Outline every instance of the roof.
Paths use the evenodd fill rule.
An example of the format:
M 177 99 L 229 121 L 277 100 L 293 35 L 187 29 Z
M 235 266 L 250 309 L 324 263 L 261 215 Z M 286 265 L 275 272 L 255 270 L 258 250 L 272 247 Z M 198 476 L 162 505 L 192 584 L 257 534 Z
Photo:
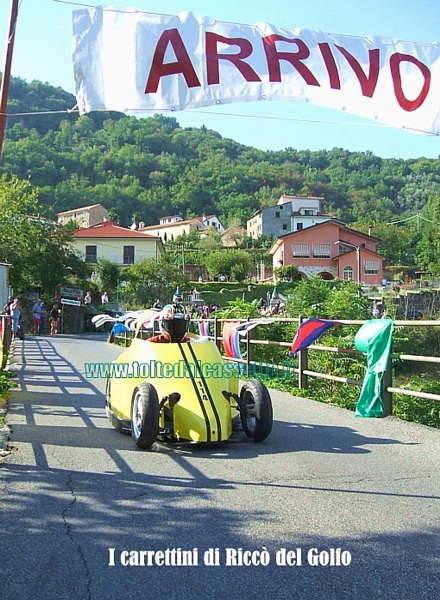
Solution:
M 82 228 L 74 232 L 74 238 L 108 238 L 153 239 L 157 240 L 161 238 L 137 231 L 129 229 L 115 224 L 111 221 L 105 221 L 87 228 Z
M 183 220 L 181 219 L 176 221 L 163 223 L 159 223 L 154 225 L 145 226 L 141 228 L 141 231 L 146 230 L 151 230 L 176 227 L 187 224 L 198 224 L 202 225 L 206 227 L 204 222 L 210 219 L 215 218 L 219 220 L 216 214 L 210 214 Z M 169 217 L 161 217 L 161 219 L 174 218 L 173 215 Z
M 64 211 L 57 213 L 57 216 L 64 215 L 72 213 L 84 211 L 99 207 L 103 208 L 107 210 L 101 203 L 97 203 L 97 204 L 77 208 Z
M 204 225 L 203 220 L 202 222 L 202 217 L 196 217 L 194 218 L 185 220 L 181 220 L 167 223 L 159 223 L 155 225 L 152 225 L 144 227 L 139 231 L 149 230 L 153 230 L 165 228 L 171 228 L 176 227 L 187 224 L 192 224 L 190 223 Z

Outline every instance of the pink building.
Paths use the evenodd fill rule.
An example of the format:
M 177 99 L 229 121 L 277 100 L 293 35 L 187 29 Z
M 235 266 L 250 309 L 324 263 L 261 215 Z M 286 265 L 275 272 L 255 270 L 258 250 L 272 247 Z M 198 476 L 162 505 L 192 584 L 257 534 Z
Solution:
M 304 229 L 287 234 L 278 238 L 270 250 L 273 257 L 273 268 L 295 264 L 304 277 L 309 278 L 319 276 L 327 280 L 339 278 L 347 281 L 352 280 L 367 285 L 380 285 L 383 277 L 383 264 L 384 258 L 376 252 L 378 239 L 349 228 L 335 218 Z

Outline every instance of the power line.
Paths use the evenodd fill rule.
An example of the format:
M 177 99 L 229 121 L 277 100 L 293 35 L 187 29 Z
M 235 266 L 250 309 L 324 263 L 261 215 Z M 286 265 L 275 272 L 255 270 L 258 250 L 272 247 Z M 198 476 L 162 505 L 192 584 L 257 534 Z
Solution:
M 405 219 L 400 220 L 392 222 L 386 223 L 387 225 L 396 224 L 397 224 L 411 220 L 415 218 L 416 218 L 419 220 L 421 219 L 427 222 L 433 223 L 434 222 L 428 219 L 427 219 L 419 214 L 415 214 L 417 215 L 414 215 Z
M 249 115 L 238 113 L 228 113 L 193 109 L 185 111 L 179 111 L 193 114 L 221 116 L 263 120 L 274 120 L 286 122 L 311 123 L 320 124 L 344 126 L 375 127 L 373 128 L 384 127 L 391 127 L 385 124 L 373 123 L 350 122 L 326 120 L 293 118 L 262 115 Z M 51 110 L 46 110 L 26 112 L 12 113 L 0 112 L 0 116 L 10 118 L 28 116 L 35 116 L 61 114 L 67 114 L 78 113 L 77 104 L 73 108 L 55 111 Z M 126 108 L 123 114 L 128 113 L 149 113 L 153 114 L 169 112 L 174 114 L 176 111 L 172 109 L 145 109 L 139 110 Z M 101 109 L 93 112 L 122 112 L 120 111 L 112 111 L 109 109 Z M 436 136 L 440 135 L 429 132 L 423 132 L 427 134 Z

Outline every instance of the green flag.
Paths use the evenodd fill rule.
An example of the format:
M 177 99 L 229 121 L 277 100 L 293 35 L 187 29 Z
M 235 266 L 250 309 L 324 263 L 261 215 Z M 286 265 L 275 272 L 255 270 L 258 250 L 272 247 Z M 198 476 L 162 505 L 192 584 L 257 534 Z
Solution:
M 367 369 L 356 408 L 355 416 L 366 417 L 380 417 L 384 415 L 384 407 L 382 397 L 382 380 L 383 372 L 387 369 L 389 360 L 392 338 L 393 321 L 390 319 L 374 319 L 367 322 L 360 328 L 355 337 L 355 348 L 360 351 L 367 354 Z

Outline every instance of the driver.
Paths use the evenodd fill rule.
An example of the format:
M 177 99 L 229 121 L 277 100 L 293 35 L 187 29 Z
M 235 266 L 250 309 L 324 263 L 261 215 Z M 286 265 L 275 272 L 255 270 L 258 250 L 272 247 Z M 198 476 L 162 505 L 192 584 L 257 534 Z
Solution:
M 188 331 L 190 322 L 190 316 L 182 303 L 181 305 L 182 297 L 177 291 L 173 297 L 173 304 L 167 305 L 163 308 L 159 322 L 160 334 L 150 338 L 146 341 L 157 343 L 184 342 L 188 342 L 192 341 L 190 337 L 186 335 Z

